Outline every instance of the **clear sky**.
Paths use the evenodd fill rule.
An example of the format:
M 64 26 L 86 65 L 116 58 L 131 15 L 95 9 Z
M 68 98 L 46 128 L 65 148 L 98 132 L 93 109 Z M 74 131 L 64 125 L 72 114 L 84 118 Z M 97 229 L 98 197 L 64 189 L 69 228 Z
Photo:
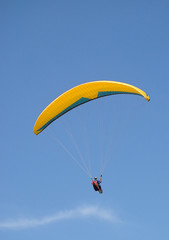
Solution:
M 23 1 L 10 1 L 0 0 L 0 50 L 1 116 L 0 121 L 1 127 L 0 150 L 0 239 L 4 240 L 51 239 L 105 239 L 128 240 L 169 239 L 169 145 L 169 14 L 169 4 L 167 0 L 158 1 L 154 0 L 132 1 L 95 0 L 77 1 L 42 1 L 37 0 Z M 34 123 L 41 112 L 50 102 L 65 91 L 79 84 L 97 80 L 107 80 L 118 81 L 132 84 L 140 88 L 150 95 L 151 101 L 147 102 L 144 98 L 136 96 L 111 96 L 88 103 L 73 110 L 60 118 L 39 135 L 35 136 L 33 132 Z M 100 176 L 100 162 L 103 158 L 107 162 L 103 177 L 103 195 L 93 191 L 89 176 L 82 171 L 76 163 L 81 157 L 92 164 L 92 176 Z

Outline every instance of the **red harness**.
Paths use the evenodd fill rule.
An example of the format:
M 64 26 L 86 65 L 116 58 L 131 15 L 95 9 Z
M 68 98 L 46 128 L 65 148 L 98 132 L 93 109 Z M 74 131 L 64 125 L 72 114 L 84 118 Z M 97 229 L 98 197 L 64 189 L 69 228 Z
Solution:
M 98 186 L 97 181 L 93 181 L 92 184 L 95 190 L 98 191 L 99 191 L 99 187 Z

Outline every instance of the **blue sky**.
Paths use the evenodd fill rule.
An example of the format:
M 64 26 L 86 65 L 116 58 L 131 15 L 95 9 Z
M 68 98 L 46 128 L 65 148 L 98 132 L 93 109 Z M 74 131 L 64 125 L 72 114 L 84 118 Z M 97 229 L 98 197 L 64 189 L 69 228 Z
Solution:
M 169 134 L 169 99 L 168 94 L 169 80 L 169 34 L 168 30 L 169 20 L 169 1 L 94 1 L 2 1 L 0 3 L 0 28 L 1 32 L 0 45 L 1 116 L 0 161 L 0 239 L 8 240 L 45 239 L 87 239 L 92 238 L 103 239 L 128 239 L 132 240 L 163 239 L 169 239 L 168 223 L 169 219 L 169 196 L 168 192 L 169 180 L 169 150 L 168 146 Z M 33 135 L 33 126 L 39 114 L 54 99 L 65 91 L 79 84 L 97 80 L 108 80 L 124 82 L 135 85 L 150 95 L 151 101 L 147 103 L 144 98 L 133 96 L 111 96 L 88 103 L 73 110 L 59 119 L 38 136 Z M 103 181 L 102 185 L 104 193 L 101 195 L 93 191 L 89 178 L 79 167 L 72 158 L 79 161 L 81 156 L 92 164 L 92 176 L 100 175 L 100 161 L 104 158 L 107 163 L 103 176 Z

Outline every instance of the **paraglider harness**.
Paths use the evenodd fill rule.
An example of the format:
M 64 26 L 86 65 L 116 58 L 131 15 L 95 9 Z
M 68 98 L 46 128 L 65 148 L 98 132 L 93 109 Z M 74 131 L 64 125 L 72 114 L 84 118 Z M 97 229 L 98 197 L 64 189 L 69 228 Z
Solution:
M 100 184 L 101 181 L 94 180 L 93 182 L 92 178 L 91 176 L 91 179 L 94 190 L 100 192 L 98 193 L 102 193 L 103 192 Z M 101 179 L 102 177 L 102 173 L 100 177 Z

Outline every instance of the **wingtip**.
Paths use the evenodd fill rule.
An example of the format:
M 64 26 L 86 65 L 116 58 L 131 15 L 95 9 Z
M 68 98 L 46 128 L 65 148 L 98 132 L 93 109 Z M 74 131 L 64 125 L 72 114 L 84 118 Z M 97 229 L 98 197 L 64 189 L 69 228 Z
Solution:
M 147 101 L 150 101 L 150 98 L 147 94 L 145 98 Z

